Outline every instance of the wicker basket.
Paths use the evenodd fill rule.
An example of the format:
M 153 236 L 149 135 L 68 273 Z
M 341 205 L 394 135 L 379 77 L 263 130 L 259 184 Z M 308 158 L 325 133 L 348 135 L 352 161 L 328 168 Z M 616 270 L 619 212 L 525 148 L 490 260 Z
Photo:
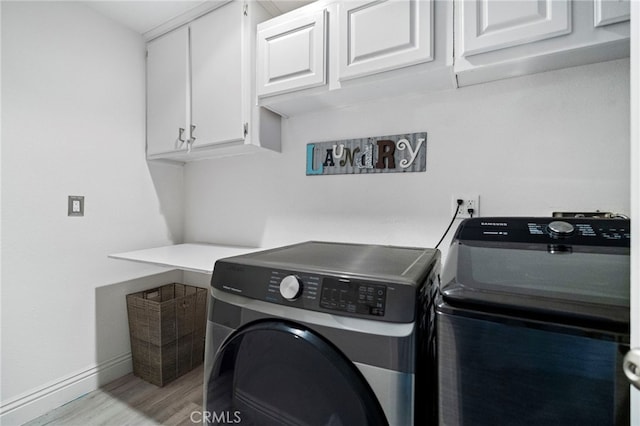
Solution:
M 126 295 L 132 353 L 134 375 L 158 386 L 162 386 L 191 370 L 203 362 L 206 323 L 207 289 L 175 283 L 141 292 Z

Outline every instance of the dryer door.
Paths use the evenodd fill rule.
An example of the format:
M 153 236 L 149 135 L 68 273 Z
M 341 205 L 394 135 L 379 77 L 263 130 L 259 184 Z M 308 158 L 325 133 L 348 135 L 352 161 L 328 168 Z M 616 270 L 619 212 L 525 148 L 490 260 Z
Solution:
M 204 418 L 213 424 L 238 423 L 245 425 L 275 426 L 288 425 L 388 425 L 383 411 L 372 390 L 358 370 L 335 346 L 304 326 L 284 321 L 265 320 L 251 323 L 239 329 L 226 339 L 217 354 L 211 375 L 208 379 Z

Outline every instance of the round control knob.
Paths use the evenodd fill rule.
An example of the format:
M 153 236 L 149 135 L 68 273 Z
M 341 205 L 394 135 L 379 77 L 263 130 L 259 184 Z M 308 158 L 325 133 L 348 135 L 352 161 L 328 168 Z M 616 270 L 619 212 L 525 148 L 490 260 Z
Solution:
M 573 225 L 567 222 L 563 221 L 554 221 L 548 224 L 548 229 L 550 232 L 551 236 L 556 237 L 564 237 L 569 236 L 573 234 L 575 229 Z
M 297 276 L 293 275 L 289 275 L 282 279 L 280 286 L 280 292 L 283 297 L 287 300 L 292 301 L 296 299 L 300 295 L 302 291 L 302 282 Z

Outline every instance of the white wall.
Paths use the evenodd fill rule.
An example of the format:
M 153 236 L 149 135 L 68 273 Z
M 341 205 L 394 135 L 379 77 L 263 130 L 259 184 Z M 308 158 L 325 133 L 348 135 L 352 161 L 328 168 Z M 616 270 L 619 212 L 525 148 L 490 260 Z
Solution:
M 95 388 L 96 384 L 128 372 L 130 362 L 124 294 L 180 278 L 175 273 L 137 279 L 163 269 L 106 258 L 111 253 L 169 244 L 182 241 L 182 167 L 156 165 L 148 166 L 144 158 L 145 122 L 144 45 L 141 36 L 110 21 L 81 4 L 70 2 L 2 2 L 2 321 L 1 424 L 17 424 Z M 85 195 L 85 217 L 67 217 L 67 195 Z
M 550 215 L 552 211 L 601 210 L 629 213 L 629 60 L 611 62 L 573 68 L 393 101 L 388 100 L 357 107 L 300 116 L 283 121 L 282 154 L 219 159 L 189 164 L 185 170 L 185 238 L 189 241 L 205 241 L 270 246 L 311 239 L 363 242 L 434 247 L 451 218 L 451 198 L 454 193 L 480 194 L 480 215 Z M 305 149 L 308 142 L 334 140 L 418 131 L 428 131 L 427 173 L 325 176 L 305 176 Z M 446 250 L 448 239 L 441 246 Z

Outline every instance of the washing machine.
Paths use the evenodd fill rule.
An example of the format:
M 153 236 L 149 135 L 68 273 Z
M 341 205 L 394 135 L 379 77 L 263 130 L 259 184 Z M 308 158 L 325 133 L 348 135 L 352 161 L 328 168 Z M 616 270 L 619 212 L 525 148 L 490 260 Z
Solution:
M 630 308 L 630 221 L 621 219 L 529 217 L 488 217 L 465 220 L 461 223 L 452 242 L 442 274 L 442 293 L 437 302 L 436 315 L 439 361 L 439 424 L 450 426 L 519 425 L 629 425 L 630 391 L 623 370 L 623 358 L 629 349 Z
M 312 241 L 224 259 L 216 262 L 212 276 L 206 340 L 203 421 L 213 424 L 238 423 L 245 425 L 338 425 L 353 426 L 430 424 L 437 401 L 433 387 L 435 383 L 434 298 L 440 261 L 440 252 L 432 249 Z

